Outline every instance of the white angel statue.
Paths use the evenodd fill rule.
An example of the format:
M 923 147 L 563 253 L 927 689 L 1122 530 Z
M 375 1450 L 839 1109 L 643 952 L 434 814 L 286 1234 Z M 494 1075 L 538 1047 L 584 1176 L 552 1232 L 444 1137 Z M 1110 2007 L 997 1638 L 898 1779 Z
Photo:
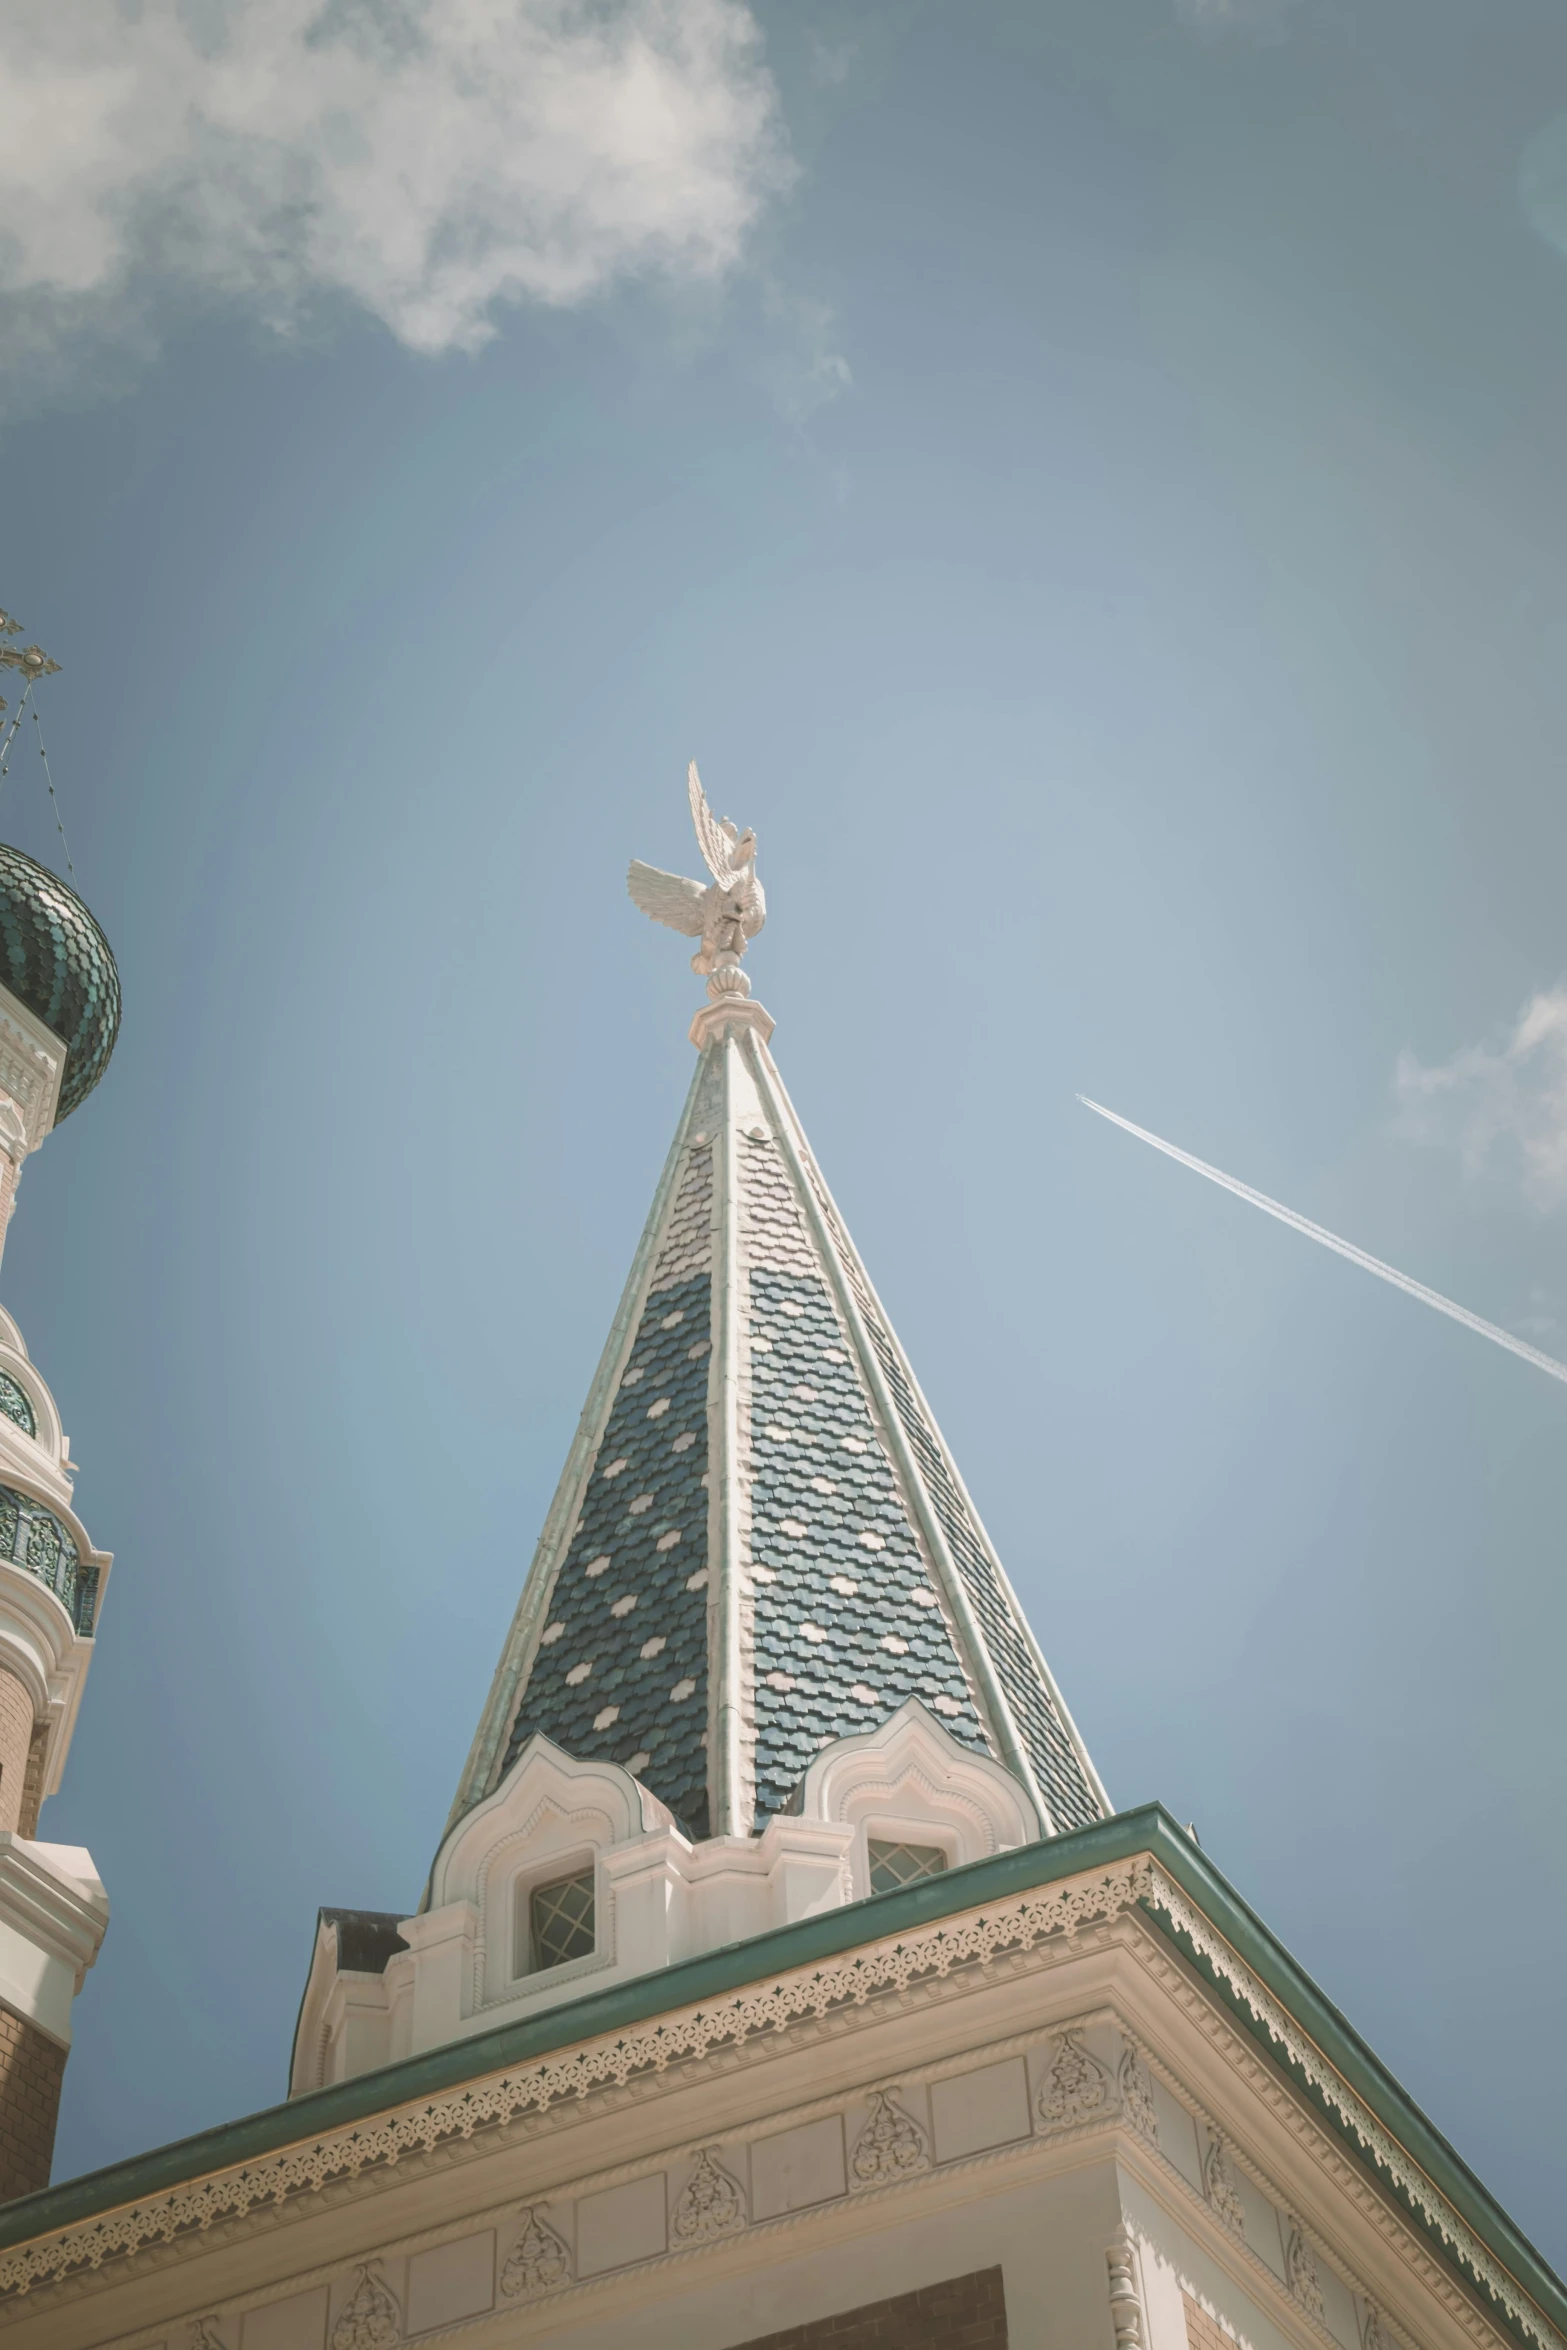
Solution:
M 755 832 L 715 818 L 705 798 L 694 760 L 688 770 L 688 794 L 697 840 L 712 879 L 708 886 L 632 859 L 628 873 L 628 891 L 639 908 L 655 920 L 702 943 L 692 962 L 693 971 L 704 974 L 732 974 L 726 985 L 737 993 L 748 993 L 748 984 L 738 967 L 748 942 L 765 923 L 765 896 L 755 871 L 756 843 Z

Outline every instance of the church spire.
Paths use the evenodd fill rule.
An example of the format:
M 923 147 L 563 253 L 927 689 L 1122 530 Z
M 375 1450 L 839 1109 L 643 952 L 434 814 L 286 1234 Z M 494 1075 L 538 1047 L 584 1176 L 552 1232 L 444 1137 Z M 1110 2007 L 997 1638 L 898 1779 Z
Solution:
M 693 966 L 708 976 L 708 998 L 691 1025 L 699 1061 L 645 1230 L 504 1650 L 452 1814 L 454 1822 L 491 1792 L 536 1733 L 577 1759 L 621 1763 L 697 1838 L 749 1836 L 788 1808 L 819 1749 L 879 1726 L 915 1699 L 962 1744 L 1001 1763 L 1025 1789 L 1046 1832 L 1064 1832 L 1109 1814 L 1107 1797 L 818 1167 L 768 1046 L 774 1022 L 753 1000 L 740 957 L 766 917 L 751 835 L 712 818 L 693 765 L 688 789 L 710 887 L 633 863 L 630 892 L 647 913 L 701 941 Z

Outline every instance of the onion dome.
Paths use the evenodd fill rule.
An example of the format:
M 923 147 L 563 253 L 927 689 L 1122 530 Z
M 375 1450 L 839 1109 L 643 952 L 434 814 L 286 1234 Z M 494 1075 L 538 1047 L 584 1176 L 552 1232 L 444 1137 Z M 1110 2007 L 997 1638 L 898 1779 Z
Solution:
M 117 1036 L 121 1013 L 121 993 L 115 960 L 103 932 L 81 899 L 59 878 L 20 850 L 0 843 L 0 981 L 65 1047 L 66 1055 L 55 1121 L 63 1120 L 95 1086 L 108 1064 Z

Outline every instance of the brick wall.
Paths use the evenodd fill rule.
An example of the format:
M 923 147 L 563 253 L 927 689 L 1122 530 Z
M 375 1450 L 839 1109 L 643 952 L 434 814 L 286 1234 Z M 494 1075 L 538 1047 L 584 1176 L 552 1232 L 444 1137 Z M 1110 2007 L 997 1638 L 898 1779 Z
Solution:
M 43 1794 L 44 1770 L 50 1726 L 45 1722 L 34 1726 L 27 1762 L 17 1831 L 25 1838 L 32 1839 L 37 1835 L 39 1812 Z
M 1226 2334 L 1217 2321 L 1187 2294 L 1183 2293 L 1182 2297 L 1189 2350 L 1237 2350 L 1234 2337 Z
M 48 2185 L 66 2051 L 6 2009 L 0 2009 L 0 2203 Z
M 736 2345 L 734 2350 L 1007 2350 L 1008 2337 L 1001 2268 L 995 2267 Z
M 12 1674 L 0 1670 L 0 1828 L 16 1830 L 21 1823 L 28 1763 L 34 1728 L 32 1700 L 23 1686 Z

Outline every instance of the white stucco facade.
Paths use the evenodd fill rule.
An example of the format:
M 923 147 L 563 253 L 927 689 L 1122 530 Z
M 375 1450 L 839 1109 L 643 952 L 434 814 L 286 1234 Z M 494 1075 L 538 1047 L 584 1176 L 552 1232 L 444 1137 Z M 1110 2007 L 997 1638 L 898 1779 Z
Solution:
M 411 2342 L 726 2350 L 953 2279 L 999 2269 L 1011 2350 L 1346 2350 L 1499 2350 L 1504 2342 L 1561 2350 L 1562 2332 L 1498 2242 L 1495 2208 L 1466 2213 L 1432 2175 L 1419 2121 L 1383 2075 L 1354 2086 L 1345 2055 L 1294 2014 L 1275 1945 L 1245 1957 L 1225 1933 L 1245 1917 L 1162 1817 L 1135 1814 L 1085 1869 L 1037 1844 L 950 1877 L 931 1916 L 907 1895 L 801 1923 L 754 1945 L 664 1972 L 672 2003 L 574 2001 L 542 2038 L 500 2034 L 467 2069 L 448 2048 L 444 2081 L 416 2063 L 359 2084 L 364 2110 L 338 2111 L 333 2090 L 279 2110 L 267 2145 L 193 2148 L 182 2180 L 103 2182 L 89 2211 L 0 2251 L 0 2302 L 19 2350 L 356 2350 Z

